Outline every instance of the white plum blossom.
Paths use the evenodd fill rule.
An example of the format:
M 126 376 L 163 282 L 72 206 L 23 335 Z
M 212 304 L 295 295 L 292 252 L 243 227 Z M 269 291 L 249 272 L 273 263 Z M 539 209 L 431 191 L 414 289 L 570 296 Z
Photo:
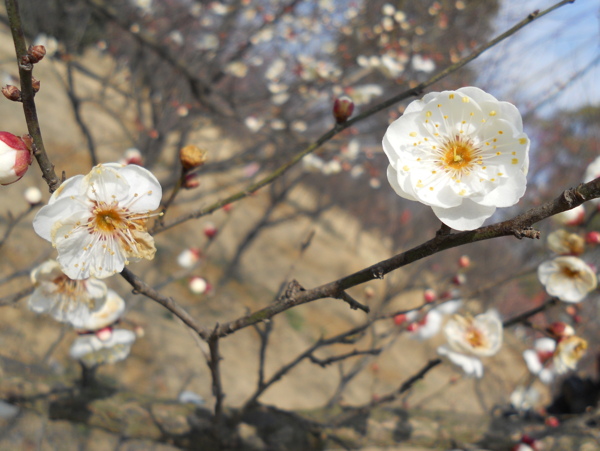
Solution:
M 556 350 L 554 354 L 553 363 L 557 373 L 562 374 L 575 369 L 579 361 L 585 353 L 588 347 L 587 341 L 577 336 L 573 335 L 573 336 L 566 337 L 559 340 Z
M 585 218 L 585 209 L 583 205 L 580 205 L 572 209 L 556 214 L 552 218 L 557 224 L 571 226 L 577 226 L 582 224 Z
M 565 302 L 577 303 L 584 299 L 588 293 L 597 288 L 597 277 L 593 270 L 582 260 L 573 256 L 562 256 L 543 263 L 538 267 L 538 278 L 545 288 L 548 294 L 556 297 Z
M 579 234 L 571 233 L 563 229 L 558 229 L 548 235 L 547 241 L 549 249 L 558 254 L 559 255 L 579 255 L 583 253 L 585 249 L 585 241 Z
M 25 190 L 23 194 L 26 201 L 32 206 L 38 205 L 42 200 L 42 194 L 40 190 L 36 187 L 30 187 Z
M 110 163 L 96 166 L 86 176 L 78 175 L 68 179 L 53 193 L 47 205 L 40 209 L 33 221 L 34 231 L 43 238 L 51 242 L 58 252 L 57 260 L 65 274 L 72 279 L 85 279 L 89 277 L 105 278 L 121 271 L 127 263 L 144 258 L 152 260 L 156 251 L 153 238 L 146 230 L 146 224 L 153 210 L 157 209 L 160 203 L 162 192 L 161 186 L 154 175 L 140 166 Z
M 536 376 L 545 384 L 550 384 L 554 378 L 556 372 L 551 362 L 553 356 L 556 349 L 556 341 L 553 339 L 544 337 L 537 339 L 534 343 L 534 348 L 525 350 L 523 353 L 523 357 L 530 372 Z
M 177 263 L 183 268 L 189 269 L 196 265 L 196 263 L 201 259 L 202 253 L 200 249 L 196 247 L 191 247 L 184 250 L 178 255 L 177 259 Z
M 476 87 L 465 87 L 457 90 L 431 93 L 409 104 L 402 116 L 390 125 L 383 139 L 383 148 L 390 162 L 387 173 L 389 182 L 398 195 L 409 200 L 418 201 L 431 207 L 438 218 L 449 227 L 459 230 L 471 230 L 478 227 L 500 207 L 513 206 L 524 195 L 529 161 L 529 140 L 523 129 L 521 117 L 515 105 L 500 101 Z
M 105 301 L 99 309 L 95 311 L 91 311 L 89 314 L 81 318 L 81 320 L 77 322 L 71 321 L 71 324 L 78 329 L 88 331 L 96 331 L 107 327 L 118 321 L 123 315 L 126 307 L 125 302 L 115 291 L 108 289 Z
M 446 316 L 453 314 L 462 306 L 462 300 L 451 300 L 438 305 L 430 310 L 418 321 L 414 322 L 417 318 L 419 313 L 416 309 L 406 314 L 406 320 L 413 321 L 409 326 L 410 337 L 422 341 L 428 340 L 436 335 L 440 330 Z
M 467 376 L 483 377 L 483 365 L 478 357 L 495 355 L 499 350 L 502 344 L 503 334 L 503 326 L 498 314 L 494 309 L 474 317 L 455 315 L 445 324 L 444 331 L 448 344 L 438 347 L 437 351 L 440 355 L 445 356 L 454 364 L 461 367 Z
M 123 329 L 111 330 L 109 334 L 103 334 L 101 339 L 95 334 L 88 334 L 79 336 L 73 343 L 70 350 L 70 355 L 73 359 L 78 360 L 88 368 L 96 367 L 103 364 L 114 363 L 125 359 L 129 354 L 136 337 L 135 333 L 131 331 Z
M 31 274 L 31 279 L 35 289 L 29 299 L 28 304 L 29 309 L 39 314 L 48 314 L 58 321 L 71 323 L 76 328 L 82 327 L 92 313 L 101 310 L 107 298 L 108 288 L 102 281 L 92 278 L 84 280 L 72 280 L 63 273 L 59 264 L 54 260 L 49 260 L 34 268 Z
M 584 182 L 586 183 L 596 179 L 596 178 L 600 177 L 600 155 L 593 162 L 589 164 L 586 170 L 584 177 Z M 592 204 L 600 205 L 600 198 L 597 198 L 590 201 Z

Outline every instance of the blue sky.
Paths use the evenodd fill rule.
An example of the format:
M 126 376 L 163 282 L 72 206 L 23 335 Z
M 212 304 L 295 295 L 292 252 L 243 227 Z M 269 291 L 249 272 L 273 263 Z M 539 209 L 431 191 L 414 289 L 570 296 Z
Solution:
M 572 4 L 568 4 L 529 25 L 515 35 L 484 54 L 475 64 L 480 72 L 480 85 L 504 100 L 514 101 L 524 113 L 534 108 L 540 114 L 550 114 L 558 109 L 575 109 L 587 104 L 600 105 L 600 0 L 577 0 Z M 536 9 L 543 10 L 558 2 L 546 0 L 505 0 L 496 21 L 495 35 L 501 33 Z

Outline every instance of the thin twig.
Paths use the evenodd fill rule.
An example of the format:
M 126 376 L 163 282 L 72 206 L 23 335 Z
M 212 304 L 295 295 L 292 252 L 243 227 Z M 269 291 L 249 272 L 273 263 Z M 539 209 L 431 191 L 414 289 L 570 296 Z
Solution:
M 19 11 L 17 0 L 5 0 L 6 7 L 15 48 L 21 84 L 21 98 L 28 131 L 32 138 L 34 147 L 33 153 L 40 167 L 44 179 L 48 184 L 50 192 L 54 192 L 62 182 L 54 171 L 54 166 L 50 161 L 45 149 L 38 119 L 37 114 L 32 83 L 32 73 L 33 65 L 29 62 L 26 44 Z

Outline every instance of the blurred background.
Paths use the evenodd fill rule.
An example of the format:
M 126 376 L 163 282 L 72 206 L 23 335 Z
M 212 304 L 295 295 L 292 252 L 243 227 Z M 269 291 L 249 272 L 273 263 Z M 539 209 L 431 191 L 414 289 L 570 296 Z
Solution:
M 554 5 L 551 1 L 481 0 L 400 1 L 320 0 L 129 0 L 19 0 L 28 42 L 45 45 L 48 53 L 33 72 L 42 85 L 36 99 L 45 145 L 59 175 L 64 170 L 67 177 L 87 172 L 94 164 L 133 158 L 158 176 L 167 198 L 181 174 L 178 149 L 191 143 L 207 151 L 208 162 L 195 172 L 166 215 L 166 222 L 227 197 L 271 173 L 333 126 L 333 100 L 346 94 L 355 104 L 355 114 L 424 81 L 534 12 Z M 399 198 L 388 185 L 381 140 L 389 123 L 401 115 L 409 100 L 375 114 L 340 133 L 270 185 L 231 206 L 157 234 L 156 260 L 132 265 L 131 269 L 161 292 L 176 299 L 207 328 L 269 305 L 292 278 L 309 288 L 329 282 L 431 239 L 440 224 L 428 207 Z M 117 276 L 106 282 L 128 302 L 123 324 L 139 336 L 127 360 L 98 369 L 98 380 L 110 396 L 124 392 L 128 399 L 112 400 L 122 416 L 111 424 L 103 407 L 53 403 L 53 397 L 76 386 L 82 370 L 68 355 L 76 331 L 26 309 L 30 269 L 55 256 L 52 248 L 31 230 L 35 208 L 22 197 L 26 187 L 38 187 L 49 198 L 35 162 L 22 181 L 3 188 L 0 207 L 2 305 L 0 397 L 18 408 L 1 414 L 0 449 L 204 449 L 147 425 L 148 418 L 138 413 L 157 399 L 176 404 L 185 391 L 197 394 L 195 407 L 211 410 L 214 400 L 202 348 L 179 321 L 159 305 L 136 294 Z M 532 144 L 527 193 L 516 206 L 498 211 L 488 223 L 508 218 L 551 199 L 582 182 L 587 165 L 599 155 L 600 80 L 600 6 L 595 1 L 577 0 L 530 24 L 471 63 L 432 86 L 428 92 L 474 85 L 518 106 Z M 264 327 L 244 329 L 221 342 L 223 383 L 227 407 L 241 407 L 255 391 L 262 363 L 268 378 L 320 339 L 348 331 L 373 317 L 422 306 L 424 289 L 433 289 L 440 298 L 463 300 L 463 310 L 475 314 L 494 306 L 505 319 L 542 304 L 548 297 L 536 276 L 537 265 L 551 256 L 545 242 L 504 238 L 445 251 L 349 292 L 372 309 L 371 317 L 336 300 L 321 300 L 286 311 Z M 412 446 L 416 449 L 448 449 L 459 443 L 478 443 L 483 448 L 506 449 L 532 427 L 545 437 L 547 449 L 597 449 L 596 435 L 558 433 L 544 425 L 544 410 L 561 391 L 560 379 L 547 386 L 531 378 L 521 354 L 540 334 L 538 329 L 558 320 L 572 324 L 591 345 L 577 372 L 588 383 L 582 395 L 593 405 L 598 396 L 596 363 L 598 340 L 597 291 L 580 304 L 556 306 L 507 331 L 502 352 L 487 361 L 483 380 L 467 379 L 448 364 L 434 370 L 395 403 L 399 420 L 369 428 L 326 446 Z M 261 396 L 260 402 L 296 412 L 360 405 L 389 393 L 434 357 L 442 336 L 419 340 L 406 323 L 391 318 L 373 323 L 357 340 L 317 350 L 321 360 L 357 348 L 379 350 L 321 367 L 306 357 Z M 6 11 L 0 11 L 0 73 L 3 85 L 19 83 Z M 27 132 L 20 103 L 0 101 L 2 129 L 20 135 Z M 518 386 L 535 387 L 539 397 L 526 412 L 511 405 L 510 398 Z M 570 230 L 583 235 L 600 227 L 591 205 L 585 223 Z M 265 449 L 292 449 L 285 443 L 261 434 Z M 178 264 L 178 255 L 193 247 L 198 257 L 188 266 Z M 586 262 L 598 266 L 598 253 L 590 245 L 585 254 Z M 545 233 L 558 229 L 558 224 L 547 221 L 537 226 Z M 163 409 L 160 416 L 180 420 L 182 413 Z M 509 426 L 494 423 L 511 411 Z M 471 418 L 471 428 L 455 418 Z M 299 439 L 297 450 L 312 446 Z M 471 264 L 458 263 L 467 254 Z

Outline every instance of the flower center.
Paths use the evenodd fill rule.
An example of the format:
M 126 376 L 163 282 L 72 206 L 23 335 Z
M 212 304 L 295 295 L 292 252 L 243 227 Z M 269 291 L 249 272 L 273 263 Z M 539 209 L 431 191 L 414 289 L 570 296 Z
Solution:
M 469 327 L 465 332 L 465 338 L 468 343 L 474 348 L 481 348 L 486 346 L 487 341 L 485 335 L 478 329 L 474 327 Z
M 456 136 L 445 143 L 442 148 L 442 153 L 440 161 L 442 168 L 448 172 L 453 171 L 460 171 L 471 166 L 471 162 L 476 158 L 475 154 L 477 150 L 471 141 L 465 139 L 460 136 Z
M 580 270 L 570 268 L 565 266 L 566 267 L 562 267 L 561 271 L 563 275 L 570 279 L 580 279 L 582 278 L 582 274 Z

